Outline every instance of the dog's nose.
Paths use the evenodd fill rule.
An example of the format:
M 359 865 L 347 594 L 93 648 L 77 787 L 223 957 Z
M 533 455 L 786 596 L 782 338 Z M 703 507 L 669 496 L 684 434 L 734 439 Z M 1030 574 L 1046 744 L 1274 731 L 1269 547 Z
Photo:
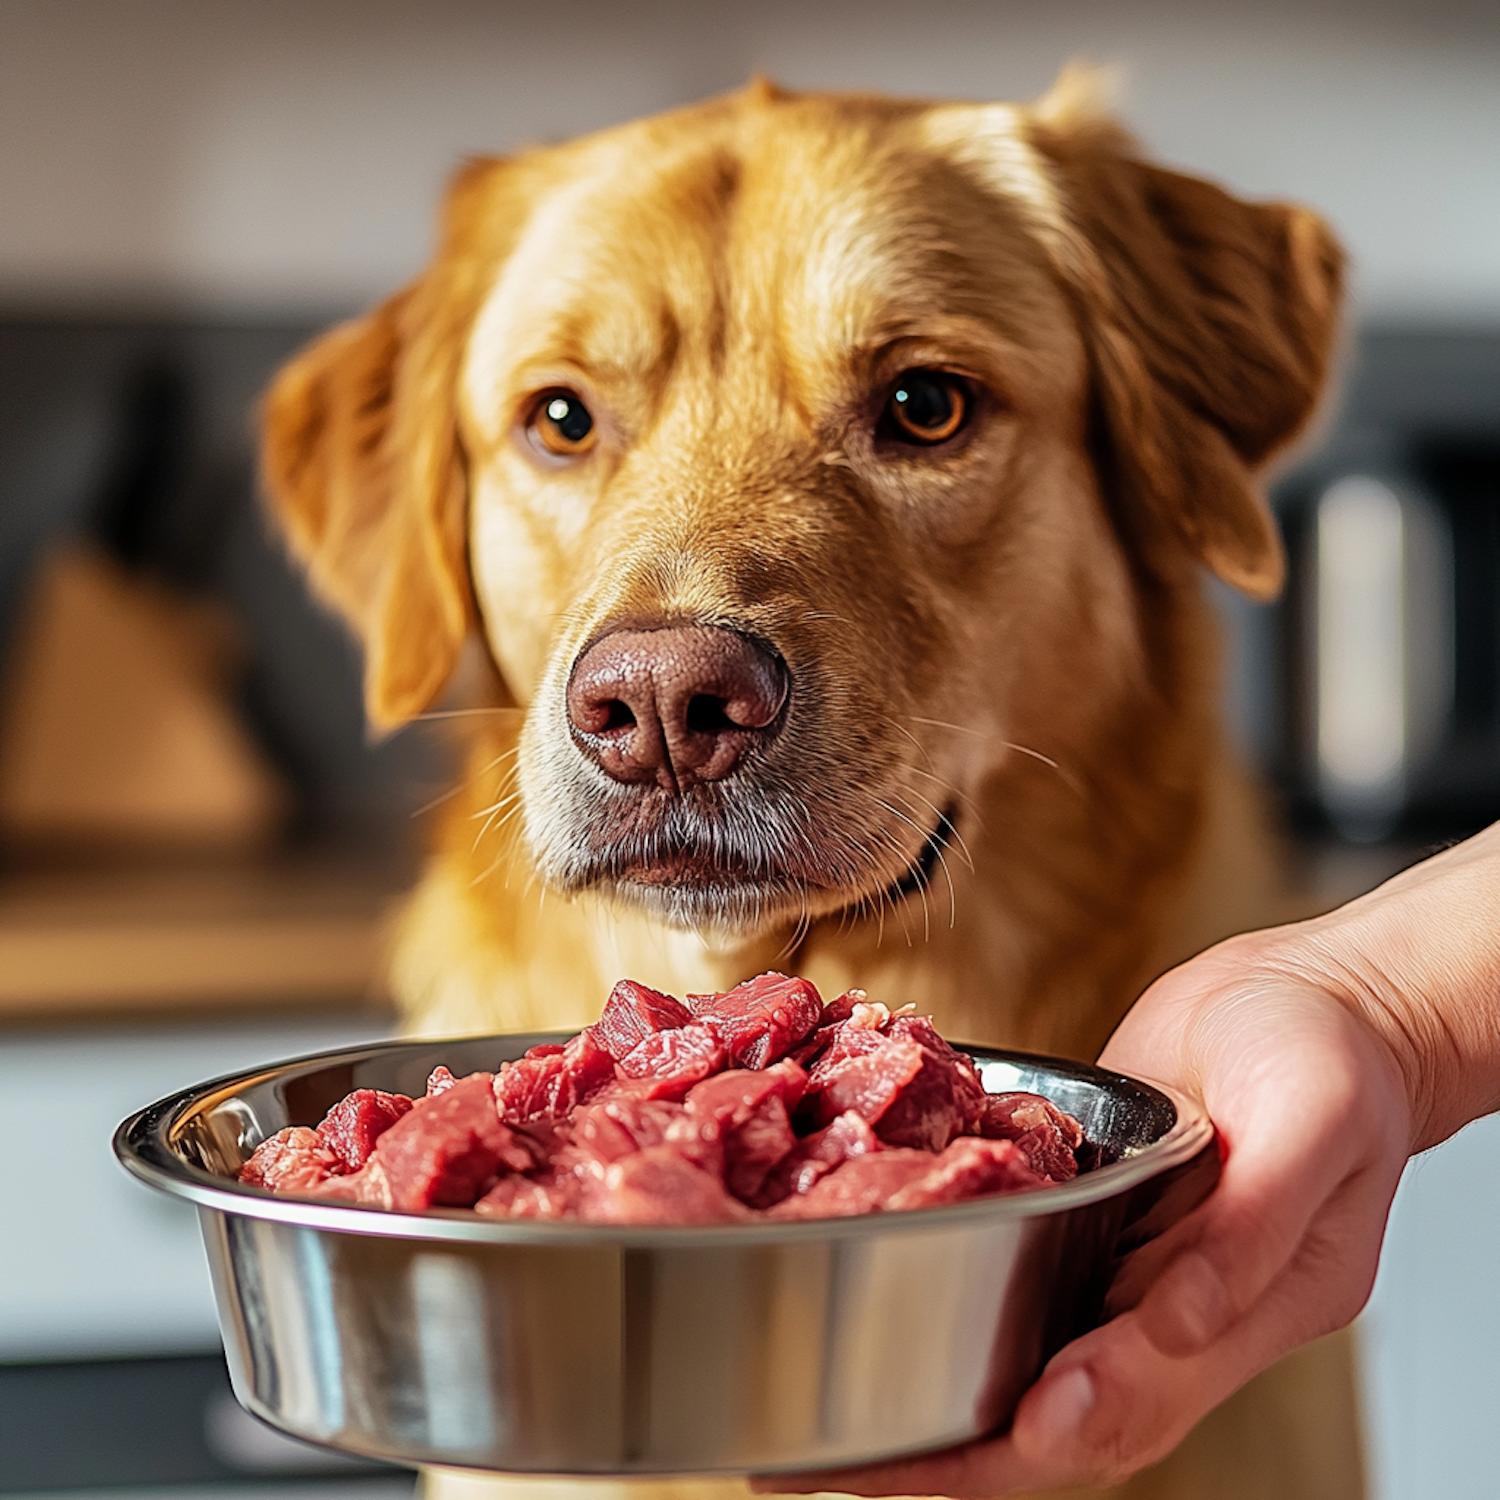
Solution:
M 754 743 L 776 733 L 790 688 L 789 672 L 778 656 L 739 633 L 720 627 L 684 626 L 642 630 L 618 629 L 596 640 L 576 661 L 567 692 L 567 712 L 574 741 L 615 780 L 628 783 L 655 782 L 670 790 L 727 777 Z

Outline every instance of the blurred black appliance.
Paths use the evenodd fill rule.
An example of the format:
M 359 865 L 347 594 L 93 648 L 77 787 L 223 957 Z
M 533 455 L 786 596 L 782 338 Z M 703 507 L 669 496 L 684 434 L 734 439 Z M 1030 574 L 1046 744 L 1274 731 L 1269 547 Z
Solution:
M 1500 335 L 1374 331 L 1359 340 L 1337 422 L 1312 455 L 1278 487 L 1275 497 L 1290 558 L 1289 588 L 1262 631 L 1269 662 L 1270 767 L 1287 794 L 1295 821 L 1307 832 L 1329 829 L 1354 840 L 1393 836 L 1422 840 L 1461 836 L 1500 816 Z
M 398 844 L 412 838 L 411 812 L 445 784 L 446 762 L 433 734 L 408 733 L 374 744 L 364 728 L 359 650 L 341 623 L 309 597 L 304 581 L 264 519 L 256 492 L 255 406 L 271 375 L 320 325 L 314 320 L 204 321 L 0 311 L 0 668 L 35 566 L 51 545 L 84 536 L 123 567 L 226 605 L 239 621 L 249 655 L 239 708 L 246 726 L 295 792 L 300 832 L 314 839 Z

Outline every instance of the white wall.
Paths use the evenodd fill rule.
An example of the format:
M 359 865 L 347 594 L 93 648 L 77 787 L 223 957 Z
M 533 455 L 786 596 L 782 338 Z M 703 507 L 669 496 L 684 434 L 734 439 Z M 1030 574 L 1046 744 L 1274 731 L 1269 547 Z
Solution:
M 1500 7 L 1477 0 L 1262 0 L 1255 5 L 1088 0 L 1039 4 L 918 0 L 767 0 L 754 4 L 404 0 L 0 0 L 0 299 L 162 301 L 215 308 L 294 310 L 360 302 L 395 284 L 422 263 L 437 184 L 460 154 L 564 136 L 734 85 L 757 67 L 792 85 L 868 86 L 910 92 L 991 97 L 1032 96 L 1072 53 L 1122 64 L 1125 112 L 1158 154 L 1252 193 L 1298 197 L 1325 209 L 1354 249 L 1366 317 L 1500 321 Z

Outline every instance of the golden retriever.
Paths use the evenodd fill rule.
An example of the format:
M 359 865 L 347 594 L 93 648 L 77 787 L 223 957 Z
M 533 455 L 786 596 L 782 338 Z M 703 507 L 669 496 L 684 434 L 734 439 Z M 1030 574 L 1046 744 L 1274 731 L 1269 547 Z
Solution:
M 1303 427 L 1323 388 L 1338 314 L 1342 256 L 1320 219 L 1296 207 L 1240 202 L 1214 186 L 1150 165 L 1068 74 L 1034 107 L 788 93 L 767 85 L 510 159 L 473 161 L 453 182 L 431 268 L 386 303 L 316 342 L 280 375 L 266 403 L 266 474 L 276 510 L 317 587 L 363 638 L 370 719 L 396 727 L 429 708 L 476 639 L 485 660 L 467 729 L 467 776 L 403 923 L 393 979 L 412 1026 L 432 1032 L 575 1026 L 591 1020 L 622 973 L 679 992 L 720 988 L 772 965 L 932 1012 L 949 1035 L 1091 1057 L 1138 990 L 1172 957 L 1267 915 L 1255 816 L 1218 731 L 1215 631 L 1201 588 L 1205 568 L 1258 600 L 1278 590 L 1283 556 L 1256 472 Z M 1360 1490 L 1345 1351 L 1253 1384 L 1171 1458 L 1121 1494 L 1335 1500 Z M 649 1486 L 665 1494 L 743 1493 L 728 1484 Z M 552 1493 L 562 1482 L 482 1480 Z

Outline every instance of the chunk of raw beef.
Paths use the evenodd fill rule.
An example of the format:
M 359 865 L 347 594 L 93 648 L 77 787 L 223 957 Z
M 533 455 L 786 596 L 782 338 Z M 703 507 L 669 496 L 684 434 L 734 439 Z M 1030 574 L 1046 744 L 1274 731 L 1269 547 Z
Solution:
M 261 1143 L 239 1170 L 239 1179 L 242 1183 L 281 1193 L 306 1193 L 331 1175 L 334 1159 L 321 1140 L 316 1130 L 308 1127 L 289 1127 L 276 1133 Z
M 598 1022 L 589 1028 L 596 1040 L 617 1061 L 623 1058 L 642 1040 L 659 1032 L 676 1029 L 693 1022 L 693 1015 L 683 1003 L 635 981 L 623 978 L 614 986 Z
M 549 1173 L 537 1178 L 514 1176 L 504 1177 L 474 1205 L 476 1212 L 487 1216 L 520 1219 L 553 1220 L 576 1217 L 582 1190 L 582 1182 L 570 1175 L 560 1176 Z
M 1038 1094 L 1022 1092 L 983 1096 L 971 1124 L 972 1133 L 987 1138 L 1013 1141 L 1037 1172 L 1055 1181 L 1068 1181 L 1078 1173 L 1077 1150 L 1083 1143 L 1084 1135 L 1079 1122 Z
M 788 1111 L 799 1102 L 806 1084 L 806 1073 L 795 1063 L 786 1059 L 763 1070 L 744 1069 L 727 1071 L 697 1084 L 686 1097 L 686 1111 L 705 1141 L 722 1142 L 722 1167 L 725 1184 L 736 1197 L 749 1203 L 761 1193 L 769 1173 L 798 1146 Z
M 750 1211 L 734 1200 L 716 1177 L 698 1167 L 667 1145 L 645 1149 L 612 1164 L 596 1179 L 584 1181 L 578 1213 L 584 1221 L 607 1224 L 674 1224 L 679 1225 L 725 1223 L 751 1218 Z
M 851 1109 L 878 1130 L 879 1120 L 923 1069 L 924 1051 L 916 1043 L 888 1038 L 871 1032 L 868 1051 L 829 1053 L 811 1071 L 804 1109 L 805 1116 L 814 1128 L 820 1128 Z M 833 1045 L 842 1048 L 842 1038 Z
M 723 1068 L 726 1054 L 717 1037 L 703 1025 L 693 1024 L 647 1036 L 614 1065 L 619 1077 L 639 1084 L 638 1096 L 681 1101 L 693 1086 Z
M 785 1056 L 814 1031 L 824 1011 L 817 990 L 808 980 L 767 972 L 722 994 L 688 997 L 695 1019 L 718 1037 L 731 1060 L 740 1067 L 763 1068 Z
M 413 1107 L 413 1102 L 408 1096 L 371 1089 L 357 1089 L 333 1106 L 316 1129 L 320 1140 L 337 1162 L 334 1170 L 342 1173 L 359 1171 L 369 1159 L 380 1136 Z
M 1045 1185 L 1048 1179 L 1035 1172 L 1014 1142 L 963 1137 L 952 1142 L 929 1166 L 926 1174 L 900 1187 L 881 1205 L 885 1212 L 949 1204 L 992 1193 L 1013 1191 Z
M 308 1192 L 316 1198 L 390 1210 L 393 1206 L 389 1182 L 378 1156 L 372 1156 L 360 1170 L 345 1175 L 331 1176 Z
M 497 1115 L 492 1074 L 477 1073 L 464 1078 L 445 1091 L 423 1100 L 383 1134 L 375 1150 L 387 1179 L 394 1208 L 411 1213 L 435 1206 L 471 1206 L 484 1188 L 501 1170 L 525 1170 L 533 1165 L 531 1154 Z
M 851 1216 L 879 1211 L 890 1197 L 913 1182 L 921 1180 L 934 1166 L 932 1153 L 910 1148 L 891 1148 L 850 1159 L 821 1178 L 807 1192 L 787 1198 L 769 1210 L 769 1218 L 792 1219 Z
M 941 1038 L 926 1017 L 893 1016 L 885 1030 L 894 1040 L 915 1044 L 922 1049 L 922 1066 L 879 1119 L 877 1134 L 888 1144 L 940 1151 L 964 1129 L 981 1105 L 985 1093 L 972 1062 Z
M 501 1118 L 509 1125 L 522 1125 L 532 1121 L 561 1119 L 615 1077 L 615 1061 L 609 1052 L 585 1029 L 562 1047 L 547 1045 L 532 1048 L 520 1059 L 504 1065 L 495 1077 L 494 1092 Z
M 771 1170 L 753 1201 L 755 1207 L 769 1207 L 791 1194 L 807 1192 L 822 1177 L 847 1160 L 882 1148 L 871 1126 L 852 1110 L 840 1115 L 826 1127 L 799 1139 L 794 1149 Z

